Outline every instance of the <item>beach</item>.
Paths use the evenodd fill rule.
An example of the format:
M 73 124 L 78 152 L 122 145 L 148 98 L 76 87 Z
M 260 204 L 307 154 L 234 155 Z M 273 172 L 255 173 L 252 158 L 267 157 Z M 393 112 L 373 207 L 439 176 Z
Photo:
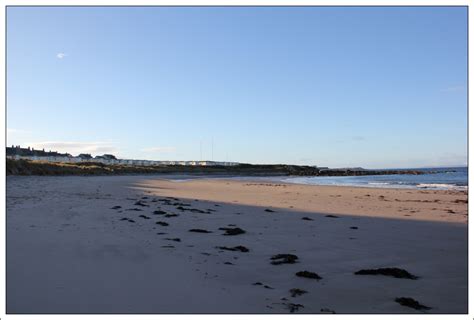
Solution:
M 255 180 L 205 179 L 179 180 L 157 176 L 59 176 L 7 176 L 7 254 L 6 259 L 7 313 L 334 313 L 468 313 L 467 191 L 372 188 L 303 185 Z M 386 275 L 354 274 L 361 270 L 375 270 L 381 268 L 396 268 L 407 271 L 412 278 Z M 394 301 L 402 297 L 414 299 L 427 308 L 414 308 Z

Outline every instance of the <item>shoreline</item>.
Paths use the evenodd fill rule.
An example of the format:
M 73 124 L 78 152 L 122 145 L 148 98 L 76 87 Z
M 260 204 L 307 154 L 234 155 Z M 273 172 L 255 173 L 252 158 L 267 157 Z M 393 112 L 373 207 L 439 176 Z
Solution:
M 386 186 L 382 186 L 377 183 L 367 185 L 357 184 L 320 184 L 299 182 L 285 181 L 285 179 L 300 178 L 314 178 L 314 176 L 295 176 L 287 175 L 283 176 L 279 175 L 257 175 L 249 176 L 245 175 L 225 174 L 191 173 L 127 173 L 125 174 L 115 174 L 111 175 L 107 174 L 95 174 L 91 175 L 85 174 L 70 174 L 64 175 L 44 174 L 30 174 L 26 175 L 18 174 L 11 174 L 6 176 L 7 178 L 12 177 L 75 177 L 135 177 L 162 180 L 179 183 L 188 181 L 199 180 L 215 180 L 244 181 L 261 183 L 265 182 L 292 185 L 297 185 L 321 187 L 331 187 L 373 189 L 404 190 L 427 191 L 450 191 L 464 193 L 468 193 L 468 186 L 441 184 L 431 184 L 434 185 L 449 185 L 449 187 L 420 187 L 416 185 L 405 185 L 405 187 L 398 187 L 394 184 L 389 184 Z M 339 176 L 342 177 L 353 177 L 351 176 Z
M 202 179 L 175 182 L 148 176 L 101 176 L 21 177 L 9 176 L 7 180 L 7 313 L 289 313 L 440 313 L 467 313 L 467 199 L 467 195 L 450 191 L 426 191 L 298 185 L 249 181 Z M 416 276 L 416 280 L 356 274 L 360 269 L 400 268 Z M 401 305 L 394 300 L 400 297 L 410 297 L 431 308 L 427 311 L 420 311 Z M 276 254 L 291 254 L 297 256 L 297 263 L 277 265 L 270 263 Z M 300 271 L 316 272 L 322 279 L 316 280 L 295 276 Z M 240 228 L 244 233 L 228 236 L 225 229 Z M 292 289 L 300 289 L 304 294 L 293 296 Z
M 284 179 L 301 178 L 311 178 L 314 176 L 260 176 L 262 177 L 254 176 L 227 176 L 221 177 L 210 175 L 187 175 L 172 177 L 174 176 L 169 177 L 162 175 L 156 175 L 154 178 L 166 180 L 173 182 L 184 182 L 198 179 L 239 181 L 256 182 L 264 183 L 265 182 L 292 185 L 302 185 L 320 187 L 330 187 L 353 188 L 378 189 L 403 190 L 436 191 L 441 191 L 468 192 L 468 186 L 452 186 L 444 188 L 440 187 L 419 187 L 415 185 L 406 185 L 406 187 L 397 187 L 393 184 L 386 186 L 381 186 L 375 183 L 371 186 L 359 184 L 360 185 L 355 184 L 351 185 L 347 184 L 321 184 L 287 181 Z M 153 176 L 149 177 L 153 179 Z

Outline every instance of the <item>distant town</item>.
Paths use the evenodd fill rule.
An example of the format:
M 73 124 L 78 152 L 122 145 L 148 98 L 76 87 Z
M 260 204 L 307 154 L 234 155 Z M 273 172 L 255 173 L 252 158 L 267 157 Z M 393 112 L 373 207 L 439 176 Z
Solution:
M 170 161 L 150 160 L 118 159 L 115 155 L 109 154 L 97 155 L 94 157 L 90 154 L 82 153 L 76 156 L 74 156 L 68 153 L 60 153 L 56 151 L 45 151 L 45 149 L 39 150 L 30 147 L 24 148 L 18 145 L 16 146 L 6 147 L 6 158 L 17 160 L 22 159 L 39 161 L 72 163 L 87 162 L 97 162 L 105 164 L 133 165 L 146 166 L 169 165 L 196 166 L 234 166 L 240 164 L 236 162 L 204 161 Z

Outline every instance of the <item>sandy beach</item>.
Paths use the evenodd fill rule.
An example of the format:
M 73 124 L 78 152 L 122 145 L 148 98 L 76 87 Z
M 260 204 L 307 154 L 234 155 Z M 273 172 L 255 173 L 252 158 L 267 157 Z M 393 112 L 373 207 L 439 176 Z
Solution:
M 43 177 L 8 176 L 7 181 L 7 313 L 334 313 L 467 313 L 468 271 L 467 238 L 467 191 L 454 191 L 313 186 L 270 182 L 217 179 L 174 181 L 151 176 Z M 413 278 L 356 274 L 357 270 L 399 268 L 407 271 Z M 415 309 L 394 301 L 402 296 L 411 298 L 430 309 Z M 291 259 L 278 258 L 279 254 L 294 255 Z M 314 275 L 308 278 L 296 275 Z

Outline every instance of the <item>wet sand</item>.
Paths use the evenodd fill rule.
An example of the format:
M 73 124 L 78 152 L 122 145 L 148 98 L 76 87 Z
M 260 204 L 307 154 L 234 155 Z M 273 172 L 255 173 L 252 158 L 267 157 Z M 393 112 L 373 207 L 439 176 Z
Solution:
M 177 182 L 144 176 L 82 177 L 7 177 L 7 313 L 332 313 L 467 313 L 467 197 L 466 192 L 310 186 L 266 182 L 202 179 Z M 398 268 L 414 275 L 416 279 L 398 278 L 387 275 L 355 275 L 360 269 Z M 402 297 L 411 298 L 432 309 L 413 309 L 394 300 Z M 293 254 L 297 259 L 272 259 L 277 254 Z M 317 274 L 317 278 L 300 277 L 302 270 Z

